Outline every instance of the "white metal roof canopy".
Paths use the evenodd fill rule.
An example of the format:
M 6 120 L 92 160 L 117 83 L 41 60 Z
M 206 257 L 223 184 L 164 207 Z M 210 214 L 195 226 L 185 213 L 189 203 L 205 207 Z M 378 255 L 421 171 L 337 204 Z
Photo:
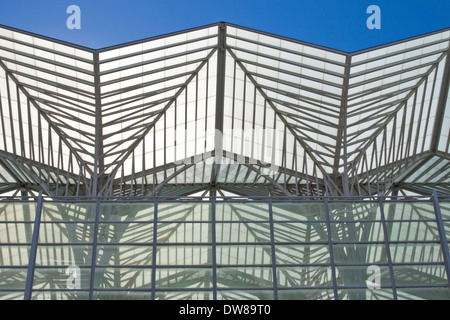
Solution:
M 49 195 L 87 195 L 124 196 L 164 194 L 184 195 L 215 190 L 240 195 L 322 195 L 341 196 L 410 193 L 428 193 L 436 189 L 448 195 L 449 151 L 449 50 L 450 33 L 448 29 L 352 53 L 338 51 L 226 23 L 219 23 L 98 50 L 86 48 L 0 25 L 0 194 L 32 194 L 42 190 Z

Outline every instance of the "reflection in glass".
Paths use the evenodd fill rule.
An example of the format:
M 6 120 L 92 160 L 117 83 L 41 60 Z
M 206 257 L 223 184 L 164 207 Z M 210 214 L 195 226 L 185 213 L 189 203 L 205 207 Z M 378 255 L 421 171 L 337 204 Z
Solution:
M 273 220 L 269 219 L 269 202 L 217 202 L 214 217 L 212 204 L 207 202 L 160 202 L 156 213 L 153 201 L 138 203 L 100 203 L 99 220 L 97 225 L 95 218 L 96 203 L 44 203 L 42 221 L 39 228 L 32 299 L 88 299 L 91 292 L 93 299 L 149 299 L 154 295 L 156 299 L 212 299 L 215 287 L 218 299 L 273 299 L 277 288 L 278 299 L 325 300 L 335 298 L 345 300 L 371 300 L 392 299 L 394 292 L 392 278 L 393 274 L 399 299 L 423 299 L 431 286 L 444 297 L 448 295 L 448 282 L 436 219 L 432 219 L 433 207 L 429 203 L 399 202 L 384 204 L 386 221 L 382 221 L 378 202 L 330 202 L 329 222 L 322 202 L 273 202 Z M 0 222 L 1 233 L 0 258 L 0 298 L 13 299 L 24 293 L 34 228 L 34 222 L 25 218 L 26 206 L 17 206 L 16 221 Z M 70 275 L 65 272 L 71 267 L 80 269 L 79 282 L 68 282 Z M 372 288 L 373 270 L 378 270 L 379 288 Z M 77 289 L 73 291 L 73 283 L 77 283 Z M 338 294 L 334 298 L 334 284 Z M 60 209 L 64 218 L 57 215 Z

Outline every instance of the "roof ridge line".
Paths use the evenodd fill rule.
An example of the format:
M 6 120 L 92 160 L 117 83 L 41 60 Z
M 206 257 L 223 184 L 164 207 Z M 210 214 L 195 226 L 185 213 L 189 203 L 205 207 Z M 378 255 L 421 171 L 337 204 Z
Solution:
M 163 38 L 175 35 L 220 25 L 225 24 L 225 25 L 269 36 L 274 37 L 293 42 L 340 54 L 353 56 L 359 54 L 398 44 L 420 38 L 425 37 L 444 32 L 450 31 L 450 27 L 448 27 L 425 33 L 413 36 L 366 48 L 354 51 L 347 51 L 333 48 L 318 44 L 312 43 L 298 39 L 288 37 L 260 30 L 222 21 L 218 22 L 176 31 L 148 37 L 119 44 L 104 47 L 96 49 L 70 42 L 32 32 L 18 28 L 0 24 L 0 28 L 1 28 L 39 38 L 53 42 L 93 53 L 99 53 L 110 50 L 126 47 L 132 45 Z

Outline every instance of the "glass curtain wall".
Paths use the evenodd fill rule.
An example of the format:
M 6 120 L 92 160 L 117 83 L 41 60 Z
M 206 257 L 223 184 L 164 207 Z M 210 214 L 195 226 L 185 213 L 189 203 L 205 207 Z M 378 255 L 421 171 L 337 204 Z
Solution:
M 448 239 L 450 235 L 450 202 L 434 198 L 396 199 L 379 199 L 367 201 L 338 201 L 330 199 L 282 200 L 278 198 L 191 198 L 176 199 L 155 198 L 140 201 L 106 200 L 69 202 L 40 198 L 35 201 L 5 201 L 0 203 L 0 299 L 162 299 L 232 300 L 239 299 L 272 300 L 294 299 L 310 300 L 449 299 Z

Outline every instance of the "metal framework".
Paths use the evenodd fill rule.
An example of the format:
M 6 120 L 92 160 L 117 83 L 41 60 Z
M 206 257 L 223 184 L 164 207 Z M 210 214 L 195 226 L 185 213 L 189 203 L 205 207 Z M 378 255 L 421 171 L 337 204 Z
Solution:
M 97 50 L 77 46 L 0 25 L 0 193 L 6 195 L 36 195 L 41 191 L 49 196 L 114 196 L 187 195 L 220 189 L 230 195 L 348 196 L 413 194 L 450 193 L 449 178 L 449 34 L 448 29 L 361 51 L 346 53 L 225 23 L 218 23 L 198 28 Z
M 202 27 L 97 50 L 71 44 L 0 25 L 0 299 L 365 299 L 449 299 L 450 177 L 450 28 L 370 49 L 347 53 L 222 22 Z M 367 270 L 379 269 L 380 287 L 373 291 L 367 284 Z M 73 287 L 66 279 L 74 271 L 80 281 Z
M 310 198 L 288 197 L 170 197 L 136 198 L 132 200 L 100 198 L 71 201 L 64 197 L 56 199 L 40 195 L 34 199 L 4 199 L 0 204 L 0 299 L 137 299 L 168 300 L 288 299 L 321 300 L 450 299 L 450 254 L 448 245 L 450 218 L 450 198 L 441 198 L 435 193 L 430 197 L 382 197 L 369 199 L 337 200 L 330 197 Z

